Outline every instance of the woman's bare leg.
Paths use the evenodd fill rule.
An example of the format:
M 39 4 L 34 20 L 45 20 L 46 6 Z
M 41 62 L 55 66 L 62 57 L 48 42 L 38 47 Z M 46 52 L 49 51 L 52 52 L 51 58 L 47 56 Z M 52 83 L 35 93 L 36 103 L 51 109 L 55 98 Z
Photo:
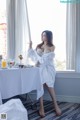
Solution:
M 49 92 L 51 97 L 54 104 L 55 110 L 57 115 L 61 115 L 61 110 L 58 105 L 57 102 L 55 92 L 54 88 L 48 87 L 46 83 L 46 86 Z
M 39 113 L 41 117 L 44 117 L 45 115 L 44 110 L 43 99 L 43 95 L 40 99 L 40 106 Z
M 44 117 L 45 115 L 43 102 L 43 97 L 44 96 L 40 97 L 40 106 L 39 113 L 41 117 Z M 46 84 L 43 84 L 43 89 L 45 85 Z

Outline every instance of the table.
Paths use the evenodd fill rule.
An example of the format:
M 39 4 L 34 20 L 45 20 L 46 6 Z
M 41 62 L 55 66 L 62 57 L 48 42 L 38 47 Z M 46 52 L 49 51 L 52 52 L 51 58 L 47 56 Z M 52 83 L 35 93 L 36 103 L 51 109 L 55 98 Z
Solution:
M 31 68 L 14 68 L 4 69 L 0 69 L 0 93 L 1 99 L 5 99 L 18 95 L 27 93 L 32 91 L 33 90 L 37 90 L 37 99 L 38 99 L 42 96 L 44 92 L 43 87 L 43 85 L 41 81 L 39 69 L 38 67 L 33 67 Z

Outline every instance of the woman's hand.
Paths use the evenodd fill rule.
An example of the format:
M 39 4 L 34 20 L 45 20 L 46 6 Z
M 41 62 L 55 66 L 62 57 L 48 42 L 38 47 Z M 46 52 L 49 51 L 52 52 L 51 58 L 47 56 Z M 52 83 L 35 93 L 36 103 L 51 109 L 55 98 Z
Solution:
M 30 50 L 32 47 L 32 41 L 30 41 L 29 46 Z
M 40 62 L 38 60 L 37 63 L 36 62 L 35 66 L 38 67 L 40 66 Z

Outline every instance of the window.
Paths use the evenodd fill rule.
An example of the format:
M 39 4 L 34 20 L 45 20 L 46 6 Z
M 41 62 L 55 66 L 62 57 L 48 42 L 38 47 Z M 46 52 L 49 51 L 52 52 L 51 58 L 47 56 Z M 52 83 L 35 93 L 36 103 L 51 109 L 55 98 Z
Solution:
M 41 32 L 44 30 L 48 29 L 52 31 L 53 33 L 53 40 L 55 47 L 56 45 L 55 55 L 56 53 L 55 61 L 56 69 L 59 70 L 66 70 L 66 4 L 61 4 L 59 0 L 28 0 L 28 9 L 29 17 L 31 32 L 31 36 L 33 43 L 33 47 L 35 48 L 37 44 L 39 44 L 41 41 Z
M 6 58 L 7 52 L 7 27 L 6 14 L 6 0 L 0 0 L 0 55 L 5 56 Z

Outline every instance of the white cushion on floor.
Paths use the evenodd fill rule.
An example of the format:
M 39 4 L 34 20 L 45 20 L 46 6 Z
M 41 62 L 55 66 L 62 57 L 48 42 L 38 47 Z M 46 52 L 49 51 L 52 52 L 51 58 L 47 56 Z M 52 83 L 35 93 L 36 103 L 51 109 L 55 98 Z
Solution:
M 2 113 L 6 113 L 7 115 L 7 120 L 28 120 L 28 118 L 27 114 L 28 116 L 27 111 L 24 107 L 22 103 L 19 99 L 13 99 L 11 100 L 10 100 L 4 104 L 0 105 L 0 116 Z

